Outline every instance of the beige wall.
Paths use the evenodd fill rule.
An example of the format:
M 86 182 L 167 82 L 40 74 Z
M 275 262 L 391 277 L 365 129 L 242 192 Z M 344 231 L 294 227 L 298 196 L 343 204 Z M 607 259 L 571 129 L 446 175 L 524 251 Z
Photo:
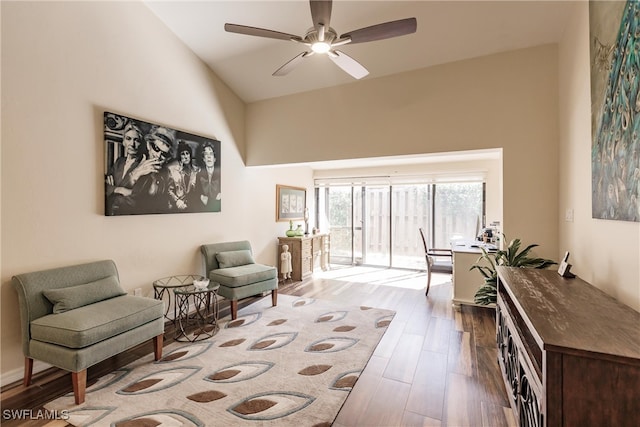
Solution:
M 559 248 L 560 252 L 571 251 L 570 261 L 573 265 L 572 270 L 578 275 L 636 310 L 640 310 L 640 223 L 592 219 L 591 214 L 591 145 L 589 27 L 588 2 L 579 2 L 573 20 L 568 22 L 564 38 L 560 46 L 559 78 L 560 82 L 560 137 L 559 226 L 560 234 Z M 566 209 L 574 209 L 574 222 L 563 221 Z
M 140 286 L 149 295 L 152 281 L 168 275 L 201 272 L 200 243 L 237 239 L 251 239 L 258 261 L 275 264 L 277 235 L 283 235 L 288 224 L 275 222 L 275 187 L 276 183 L 312 187 L 312 172 L 308 167 L 247 169 L 243 163 L 244 145 L 245 105 L 140 2 L 2 2 L 2 189 L 1 328 L 2 383 L 22 377 L 22 362 L 16 294 L 9 283 L 12 274 L 106 258 L 115 259 L 124 288 L 130 291 Z M 102 118 L 104 109 L 221 140 L 223 205 L 221 213 L 104 217 L 104 187 Z
M 254 103 L 247 106 L 247 164 L 252 165 L 428 153 L 452 152 L 481 149 L 503 148 L 504 188 L 503 224 L 507 239 L 520 238 L 526 243 L 540 243 L 538 255 L 558 259 L 558 117 L 557 46 L 547 45 L 438 66 L 381 78 L 362 81 L 336 88 L 321 90 Z

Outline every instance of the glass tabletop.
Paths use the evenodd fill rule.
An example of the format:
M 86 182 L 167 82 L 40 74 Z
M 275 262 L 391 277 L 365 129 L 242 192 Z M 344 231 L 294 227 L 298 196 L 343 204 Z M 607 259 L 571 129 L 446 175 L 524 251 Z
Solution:
M 204 288 L 197 288 L 192 284 L 188 285 L 184 285 L 180 287 L 175 287 L 174 292 L 175 294 L 184 295 L 197 294 L 195 293 L 208 292 L 217 291 L 220 285 L 215 282 L 210 282 L 208 286 Z
M 195 280 L 201 280 L 205 279 L 202 275 L 192 274 L 187 274 L 183 275 L 177 275 L 166 277 L 159 279 L 155 280 L 153 283 L 154 288 L 174 288 L 183 287 L 187 286 L 192 285 Z

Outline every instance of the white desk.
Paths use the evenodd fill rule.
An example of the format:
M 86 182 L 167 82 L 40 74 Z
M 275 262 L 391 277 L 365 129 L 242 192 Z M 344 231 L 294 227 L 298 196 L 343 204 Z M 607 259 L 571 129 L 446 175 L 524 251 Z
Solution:
M 453 273 L 452 277 L 453 289 L 453 294 L 452 301 L 454 308 L 459 309 L 461 304 L 470 305 L 479 305 L 474 302 L 474 297 L 477 290 L 481 287 L 484 282 L 484 278 L 478 270 L 469 270 L 478 260 L 483 253 L 479 246 L 482 242 L 459 242 L 452 244 L 453 260 Z

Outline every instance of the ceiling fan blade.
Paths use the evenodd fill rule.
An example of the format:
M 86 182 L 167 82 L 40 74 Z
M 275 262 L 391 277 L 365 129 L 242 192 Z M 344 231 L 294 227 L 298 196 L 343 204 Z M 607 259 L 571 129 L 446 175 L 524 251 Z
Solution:
M 237 33 L 246 35 L 262 37 L 285 40 L 290 40 L 301 41 L 301 38 L 298 36 L 286 33 L 265 29 L 260 28 L 241 25 L 226 23 L 224 29 L 228 32 Z
M 415 17 L 400 20 L 387 22 L 356 30 L 341 35 L 340 39 L 351 38 L 351 44 L 367 42 L 391 38 L 410 34 L 416 32 L 417 26 L 417 21 Z
M 361 79 L 369 74 L 368 70 L 357 61 L 346 54 L 340 51 L 334 50 L 336 51 L 331 51 L 331 55 L 328 55 L 331 60 L 343 70 L 349 74 L 356 79 Z
M 282 76 L 286 75 L 290 72 L 296 67 L 298 66 L 302 59 L 313 54 L 313 52 L 303 52 L 292 59 L 286 63 L 277 70 L 271 75 L 276 76 Z
M 330 23 L 332 6 L 332 0 L 310 0 L 310 6 L 313 23 L 315 29 L 320 31 L 320 27 L 323 26 L 328 29 L 330 27 Z

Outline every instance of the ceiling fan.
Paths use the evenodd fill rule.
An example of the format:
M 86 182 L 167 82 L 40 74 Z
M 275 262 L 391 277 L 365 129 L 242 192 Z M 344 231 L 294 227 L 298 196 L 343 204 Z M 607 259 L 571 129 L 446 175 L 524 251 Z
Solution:
M 314 54 L 327 54 L 336 65 L 356 79 L 360 79 L 369 74 L 368 70 L 353 58 L 335 48 L 343 45 L 368 42 L 396 37 L 414 33 L 417 27 L 417 21 L 415 17 L 391 21 L 344 33 L 339 37 L 335 30 L 330 27 L 332 0 L 310 0 L 310 5 L 313 27 L 309 29 L 303 37 L 271 30 L 248 26 L 226 23 L 224 31 L 254 36 L 293 41 L 307 46 L 310 50 L 301 53 L 286 63 L 273 73 L 273 76 L 284 76 L 294 69 L 303 59 Z

